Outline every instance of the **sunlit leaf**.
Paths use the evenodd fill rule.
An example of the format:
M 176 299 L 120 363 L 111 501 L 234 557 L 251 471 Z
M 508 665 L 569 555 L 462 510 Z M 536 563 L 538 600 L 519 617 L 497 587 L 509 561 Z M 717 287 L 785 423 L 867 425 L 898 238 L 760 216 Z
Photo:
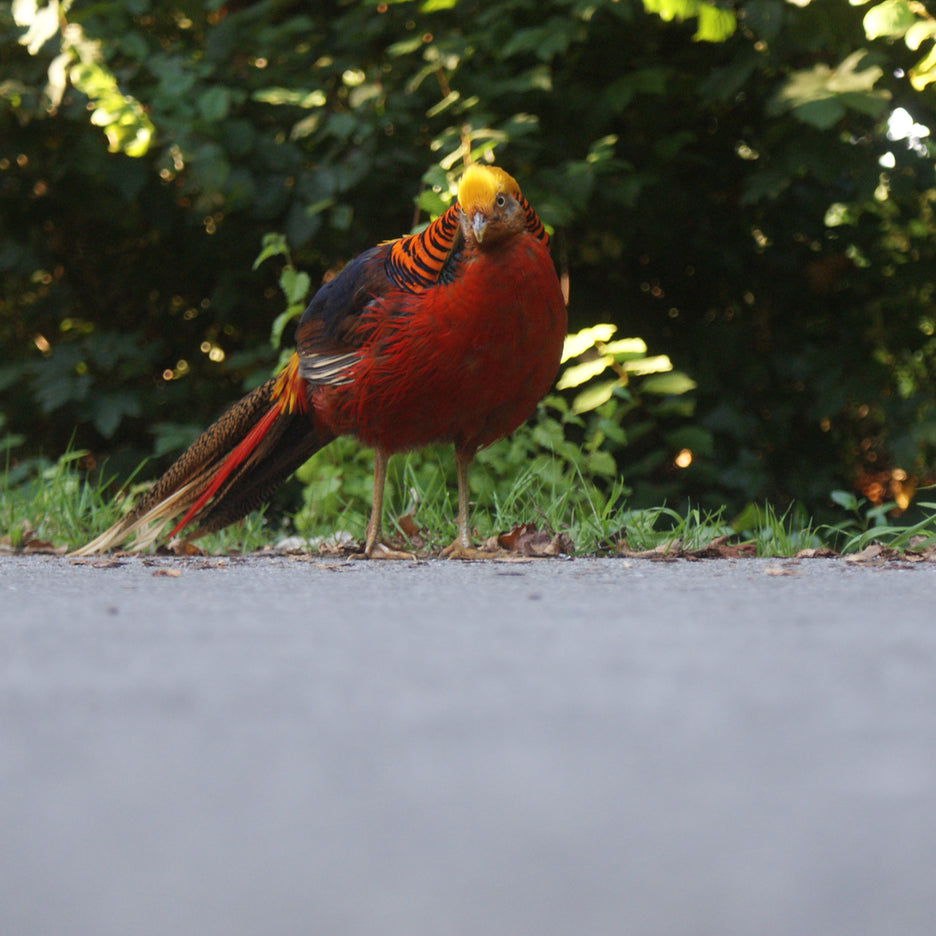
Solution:
M 640 383 L 641 392 L 663 395 L 679 395 L 695 389 L 698 384 L 689 377 L 680 371 L 672 371 L 668 373 L 649 376 Z
M 904 40 L 908 48 L 912 51 L 917 51 L 924 41 L 936 37 L 936 22 L 929 20 L 918 20 L 907 30 Z
M 612 355 L 619 359 L 623 359 L 625 356 L 634 355 L 642 355 L 646 353 L 647 349 L 645 341 L 639 338 L 625 338 L 603 344 L 602 349 L 603 353 Z
M 882 69 L 875 65 L 864 67 L 867 57 L 865 50 L 857 50 L 844 59 L 834 70 L 821 63 L 810 69 L 793 72 L 769 104 L 768 112 L 775 115 L 791 109 L 799 119 L 820 129 L 828 129 L 841 119 L 847 107 L 867 113 L 877 114 L 883 111 L 891 96 L 889 90 L 873 88 L 883 74 Z
M 595 359 L 579 364 L 569 366 L 563 372 L 556 384 L 557 389 L 566 389 L 579 386 L 606 370 L 609 364 L 609 358 L 602 356 Z
M 936 46 L 930 49 L 929 53 L 925 56 L 911 68 L 909 75 L 911 84 L 917 91 L 921 91 L 928 85 L 936 80 Z
M 645 9 L 649 12 L 657 14 L 663 21 L 683 20 L 697 17 L 699 21 L 697 31 L 693 38 L 698 41 L 722 42 L 733 34 L 737 25 L 736 15 L 733 11 L 699 0 L 643 0 Z
M 699 5 L 698 18 L 698 28 L 693 37 L 694 41 L 722 42 L 732 36 L 737 27 L 736 13 L 730 10 L 703 3 Z
M 916 22 L 917 18 L 907 0 L 886 0 L 868 10 L 863 19 L 863 24 L 867 38 L 871 40 L 882 37 L 895 38 L 901 36 Z
M 251 98 L 256 101 L 276 105 L 290 105 L 305 108 L 316 108 L 324 106 L 327 99 L 325 93 L 320 90 L 309 91 L 302 89 L 291 89 L 279 87 L 272 87 L 257 90 L 252 93 Z
M 672 370 L 672 364 L 668 356 L 664 355 L 658 355 L 626 362 L 623 365 L 626 371 L 633 374 L 638 375 L 660 373 Z M 642 386 L 646 386 L 645 382 Z
M 576 333 L 568 335 L 565 340 L 561 361 L 564 362 L 583 353 L 594 345 L 596 341 L 607 342 L 617 330 L 617 326 L 608 322 L 583 329 Z
M 610 399 L 617 387 L 621 385 L 618 379 L 608 380 L 587 388 L 578 394 L 572 402 L 572 413 L 579 414 L 588 412 L 597 408 Z
M 19 42 L 27 47 L 30 55 L 36 55 L 49 40 L 59 31 L 60 17 L 59 0 L 51 0 L 41 8 L 37 7 L 35 0 L 14 0 L 12 7 L 14 20 L 18 26 L 28 27 L 26 33 L 20 38 Z

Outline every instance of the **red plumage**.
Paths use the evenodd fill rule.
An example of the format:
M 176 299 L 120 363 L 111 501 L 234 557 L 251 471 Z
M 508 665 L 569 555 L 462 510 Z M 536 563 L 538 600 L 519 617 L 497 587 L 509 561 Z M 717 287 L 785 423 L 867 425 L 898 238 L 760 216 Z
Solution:
M 388 242 L 359 256 L 316 294 L 296 328 L 297 350 L 283 372 L 236 404 L 186 451 L 129 516 L 80 551 L 84 554 L 108 549 L 136 531 L 138 547 L 153 541 L 166 521 L 182 515 L 171 536 L 197 520 L 193 537 L 224 526 L 253 509 L 306 458 L 337 435 L 351 435 L 375 449 L 374 503 L 365 546 L 368 556 L 388 553 L 379 543 L 383 488 L 387 459 L 394 453 L 434 443 L 454 444 L 459 486 L 459 538 L 453 546 L 456 552 L 469 550 L 467 468 L 476 451 L 513 431 L 530 415 L 555 378 L 566 330 L 566 308 L 542 226 L 513 179 L 499 168 L 471 166 L 460 183 L 458 201 L 421 234 Z

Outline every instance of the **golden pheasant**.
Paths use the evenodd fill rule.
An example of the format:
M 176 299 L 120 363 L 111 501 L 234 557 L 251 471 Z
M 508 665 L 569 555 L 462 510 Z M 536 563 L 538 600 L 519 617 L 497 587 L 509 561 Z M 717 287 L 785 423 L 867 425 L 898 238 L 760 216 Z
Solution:
M 472 165 L 459 182 L 457 200 L 420 234 L 403 237 L 366 250 L 318 290 L 298 323 L 295 352 L 284 369 L 234 405 L 197 438 L 126 517 L 77 552 L 81 555 L 104 551 L 135 535 L 135 550 L 154 542 L 168 522 L 176 520 L 170 539 L 194 523 L 189 539 L 220 529 L 259 507 L 298 466 L 338 435 L 349 434 L 375 450 L 373 502 L 363 550 L 368 557 L 393 554 L 381 542 L 382 501 L 389 456 L 436 442 L 454 444 L 458 487 L 458 536 L 449 551 L 456 555 L 470 552 L 468 468 L 477 450 L 510 433 L 530 415 L 555 378 L 566 331 L 566 308 L 541 222 L 510 175 L 494 166 Z

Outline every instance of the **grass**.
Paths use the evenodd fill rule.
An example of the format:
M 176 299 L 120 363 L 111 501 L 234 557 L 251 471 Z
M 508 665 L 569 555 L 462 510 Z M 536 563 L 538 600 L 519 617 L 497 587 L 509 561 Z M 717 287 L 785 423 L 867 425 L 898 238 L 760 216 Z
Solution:
M 629 553 L 690 554 L 723 545 L 727 554 L 781 557 L 797 555 L 801 550 L 829 548 L 842 553 L 857 553 L 873 542 L 898 551 L 936 546 L 936 502 L 920 502 L 923 517 L 903 526 L 889 519 L 889 505 L 871 507 L 847 492 L 833 492 L 832 498 L 842 510 L 841 522 L 816 526 L 801 508 L 793 506 L 780 513 L 770 505 L 750 505 L 736 518 L 728 518 L 724 509 L 709 512 L 693 506 L 682 511 L 665 506 L 637 510 L 627 507 L 626 490 L 620 482 L 604 492 L 580 475 L 572 481 L 533 462 L 508 483 L 488 484 L 481 469 L 472 522 L 480 541 L 526 523 L 570 537 L 577 555 L 617 554 L 623 543 Z M 27 469 L 6 467 L 0 477 L 0 543 L 15 552 L 29 545 L 70 551 L 102 532 L 122 515 L 141 486 L 127 485 L 124 493 L 113 497 L 111 479 L 90 480 L 77 466 L 85 453 L 73 450 L 53 463 L 35 462 Z M 394 461 L 386 498 L 385 531 L 403 538 L 416 527 L 424 549 L 436 550 L 455 539 L 456 495 L 448 458 L 440 453 L 434 465 L 423 456 L 405 456 Z M 261 512 L 198 542 L 207 553 L 254 552 L 275 543 L 289 533 L 328 539 L 341 530 L 360 540 L 367 521 L 367 502 L 360 496 L 343 500 L 340 494 L 331 500 L 328 514 L 317 514 L 308 505 L 278 530 L 272 528 Z

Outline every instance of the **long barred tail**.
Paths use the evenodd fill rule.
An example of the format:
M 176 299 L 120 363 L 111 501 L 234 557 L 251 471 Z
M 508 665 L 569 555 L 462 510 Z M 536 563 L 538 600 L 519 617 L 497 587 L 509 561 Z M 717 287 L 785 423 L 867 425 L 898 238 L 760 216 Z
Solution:
M 237 402 L 197 438 L 125 518 L 72 554 L 78 556 L 100 553 L 120 545 L 134 535 L 133 551 L 141 551 L 155 542 L 170 522 L 174 522 L 170 539 L 194 522 L 196 527 L 186 538 L 193 539 L 232 524 L 267 501 L 272 494 L 305 460 L 333 439 L 331 433 L 317 426 L 314 413 L 308 410 L 302 380 L 298 374 L 298 359 L 294 354 L 286 369 Z

